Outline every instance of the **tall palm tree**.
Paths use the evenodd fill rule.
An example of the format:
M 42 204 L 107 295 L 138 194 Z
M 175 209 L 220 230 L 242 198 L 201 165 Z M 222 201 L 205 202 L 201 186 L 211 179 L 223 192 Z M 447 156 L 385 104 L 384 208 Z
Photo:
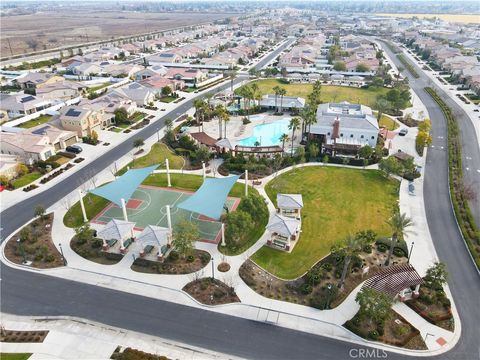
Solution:
M 291 131 L 292 129 L 291 148 L 291 156 L 293 156 L 293 146 L 295 131 L 299 128 L 301 120 L 297 117 L 295 117 L 291 119 L 288 127 Z
M 200 99 L 196 99 L 193 104 L 195 109 L 195 116 L 197 124 L 199 128 L 199 132 L 201 131 L 200 128 L 200 115 L 203 110 L 203 101 Z
M 228 137 L 227 136 L 227 124 L 230 120 L 230 116 L 227 110 L 224 107 L 224 110 L 222 114 L 223 115 L 224 127 L 224 138 Z
M 222 105 L 218 105 L 215 107 L 214 114 L 217 117 L 219 126 L 219 139 L 222 139 L 222 124 L 224 117 L 224 112 L 225 110 L 223 106 Z
M 280 112 L 279 110 L 280 114 L 283 110 L 283 100 L 284 94 L 285 96 L 287 92 L 285 88 L 280 87 L 279 91 L 280 99 Z
M 353 236 L 350 234 L 344 239 L 342 249 L 345 254 L 344 260 L 344 264 L 341 277 L 338 286 L 341 289 L 343 289 L 344 284 L 347 274 L 352 257 L 361 250 L 363 244 L 363 240 L 361 238 Z
M 387 222 L 391 227 L 393 232 L 391 242 L 390 248 L 384 265 L 387 266 L 390 264 L 390 260 L 393 253 L 394 248 L 397 243 L 399 238 L 403 238 L 404 233 L 405 233 L 409 230 L 405 230 L 414 224 L 413 220 L 404 213 L 400 213 L 400 210 L 396 210 L 391 218 Z
M 289 139 L 288 134 L 285 133 L 280 136 L 279 140 L 282 141 L 282 152 L 283 150 L 282 154 L 282 156 L 285 149 L 285 141 L 286 143 Z
M 252 100 L 254 100 L 254 106 L 256 105 L 255 102 L 255 100 L 259 100 L 261 97 L 258 85 L 257 83 L 252 83 L 250 87 L 251 90 Z
M 277 102 L 280 89 L 281 89 L 280 86 L 277 86 L 273 87 L 273 90 L 275 94 L 275 111 L 278 112 L 279 112 L 278 110 L 277 103 L 279 102 Z

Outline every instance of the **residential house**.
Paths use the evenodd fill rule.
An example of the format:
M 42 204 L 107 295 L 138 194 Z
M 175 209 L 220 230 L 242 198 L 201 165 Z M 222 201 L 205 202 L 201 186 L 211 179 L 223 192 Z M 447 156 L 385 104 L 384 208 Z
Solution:
M 104 66 L 102 70 L 103 74 L 107 74 L 113 77 L 130 77 L 132 76 L 143 69 L 143 67 L 139 65 L 135 64 L 109 64 L 105 66 Z
M 5 94 L 0 94 L 0 110 L 6 111 L 10 118 L 22 116 L 35 113 L 44 109 L 50 106 L 50 101 L 28 94 L 15 94 L 11 95 Z
M 91 136 L 94 130 L 98 135 L 100 130 L 112 124 L 103 120 L 102 113 L 85 107 L 77 106 L 68 106 L 61 109 L 60 112 L 59 118 L 61 125 L 64 129 L 76 132 L 79 137 Z
M 207 79 L 207 74 L 199 69 L 185 68 L 178 68 L 172 67 L 174 68 L 169 68 L 165 76 L 166 78 L 174 80 L 180 80 L 184 81 L 187 86 L 195 86 L 203 81 Z
M 147 105 L 155 100 L 155 92 L 151 91 L 151 89 L 137 82 L 133 82 L 119 88 L 114 89 L 112 92 L 120 95 L 124 97 L 128 98 L 135 102 L 137 106 L 143 106 Z
M 181 56 L 177 54 L 170 52 L 162 53 L 154 55 L 148 58 L 148 62 L 151 64 L 169 64 L 180 63 L 182 60 Z
M 17 170 L 19 162 L 18 159 L 16 155 L 14 155 L 2 154 L 4 153 L 0 154 L 0 176 L 5 177 L 8 179 L 11 179 L 17 176 Z
M 143 80 L 139 81 L 140 84 L 148 88 L 156 94 L 161 94 L 163 88 L 168 86 L 172 91 L 182 90 L 185 86 L 185 82 L 181 80 L 173 80 L 166 78 L 162 76 L 157 75 L 155 76 L 149 77 Z
M 373 147 L 377 146 L 377 141 L 379 130 L 378 120 L 373 115 L 371 108 L 358 104 L 351 104 L 347 102 L 341 103 L 325 103 L 318 106 L 316 118 L 316 123 L 311 126 L 309 132 L 309 138 L 318 140 L 321 146 L 322 152 L 326 152 L 334 155 L 338 152 L 349 154 L 356 154 L 359 149 L 366 145 Z
M 167 72 L 167 68 L 161 65 L 154 65 L 149 67 L 143 68 L 138 71 L 134 73 L 134 79 L 137 81 L 143 80 L 152 77 L 160 75 L 161 76 L 165 75 Z
M 65 80 L 63 81 L 54 83 L 40 88 L 36 90 L 36 96 L 45 100 L 49 100 L 53 101 L 58 100 L 65 101 L 80 96 L 82 92 L 86 87 L 86 86 L 78 82 Z
M 44 86 L 47 86 L 64 80 L 64 78 L 60 76 L 49 73 L 33 72 L 29 72 L 17 78 L 12 81 L 12 83 L 17 84 L 23 89 L 38 89 Z
M 85 76 L 90 76 L 95 75 L 101 73 L 102 69 L 101 68 L 98 64 L 86 62 L 87 63 L 81 63 L 81 64 L 77 66 L 71 67 L 71 71 L 76 75 Z
M 47 160 L 50 156 L 55 155 L 57 151 L 63 150 L 68 146 L 78 142 L 78 138 L 74 132 L 59 129 L 49 124 L 44 124 L 18 132 L 3 132 L 0 138 L 0 153 L 16 156 L 19 161 L 29 164 L 39 160 Z

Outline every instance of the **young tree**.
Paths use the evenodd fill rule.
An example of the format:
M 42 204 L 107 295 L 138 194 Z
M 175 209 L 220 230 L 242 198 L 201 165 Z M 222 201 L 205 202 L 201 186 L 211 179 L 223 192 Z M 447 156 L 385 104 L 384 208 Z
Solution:
M 19 233 L 19 238 L 21 242 L 29 241 L 31 236 L 31 228 L 28 226 L 26 226 L 22 228 Z
M 429 133 L 431 129 L 431 121 L 428 119 L 426 119 L 422 121 L 418 124 L 418 130 L 424 132 Z
M 178 222 L 175 226 L 173 234 L 173 243 L 174 247 L 184 259 L 192 249 L 195 241 L 199 238 L 200 235 L 199 230 L 197 225 L 185 219 Z
M 333 69 L 336 71 L 345 71 L 347 70 L 345 62 L 341 61 L 336 61 L 338 62 L 335 62 Z
M 342 245 L 342 250 L 345 254 L 344 261 L 344 266 L 342 272 L 341 278 L 338 284 L 338 288 L 343 289 L 344 284 L 349 268 L 352 257 L 359 252 L 362 248 L 363 244 L 362 240 L 357 237 L 351 236 L 353 235 L 348 235 L 345 239 Z
M 173 120 L 169 118 L 167 118 L 164 123 L 165 123 L 166 131 L 169 132 L 167 131 L 172 131 L 173 129 Z
M 18 176 L 22 176 L 28 173 L 28 168 L 25 164 L 19 163 L 18 163 L 15 168 L 15 170 Z
M 356 72 L 368 72 L 370 69 L 368 65 L 361 63 L 356 66 Z
M 360 148 L 358 153 L 361 158 L 365 159 L 369 159 L 373 154 L 373 148 L 367 144 L 367 145 L 364 146 Z
M 210 153 L 208 149 L 205 145 L 200 145 L 194 154 L 195 158 L 200 162 L 206 162 L 208 161 L 210 157 Z
M 442 289 L 443 284 L 447 282 L 448 277 L 448 273 L 445 264 L 440 262 L 435 262 L 433 266 L 429 267 L 424 278 L 425 284 L 428 288 L 435 289 Z
M 387 100 L 383 98 L 379 98 L 375 103 L 375 107 L 377 110 L 377 121 L 380 122 L 380 120 L 385 111 L 387 111 L 391 106 L 391 104 Z
M 285 147 L 285 141 L 286 143 L 289 139 L 288 134 L 285 133 L 280 136 L 279 140 L 282 141 L 282 150 L 284 153 Z
M 44 207 L 39 205 L 35 207 L 34 212 L 35 217 L 43 219 L 45 215 L 46 211 Z
M 168 86 L 164 86 L 161 91 L 162 95 L 164 96 L 168 96 L 172 93 L 172 89 Z
M 225 224 L 226 224 L 225 233 L 226 241 L 237 245 L 241 244 L 246 238 L 254 226 L 254 222 L 250 214 L 246 212 L 241 210 L 237 210 L 228 214 Z
M 115 122 L 118 124 L 124 123 L 128 122 L 128 114 L 126 109 L 124 108 L 120 108 L 116 110 L 114 114 L 115 114 Z
M 93 144 L 97 144 L 98 142 L 98 133 L 94 130 L 92 130 L 90 137 L 91 140 Z
M 317 144 L 313 142 L 310 142 L 307 148 L 309 156 L 309 159 L 311 159 L 315 160 L 317 157 L 319 153 L 319 148 Z
M 138 148 L 144 145 L 144 139 L 142 138 L 136 138 L 133 143 L 133 146 L 134 148 Z
M 328 155 L 324 155 L 322 159 L 323 164 L 326 165 L 328 164 L 329 160 L 329 159 Z
M 401 166 L 397 159 L 392 156 L 386 159 L 382 159 L 379 163 L 379 169 L 384 173 L 386 177 L 390 177 L 391 174 L 397 174 L 400 170 Z
M 384 265 L 389 267 L 391 257 L 393 253 L 394 248 L 397 244 L 399 238 L 403 240 L 404 233 L 408 232 L 407 228 L 415 224 L 412 219 L 408 217 L 405 213 L 400 213 L 400 210 L 395 210 L 392 217 L 386 223 L 391 226 L 392 231 L 392 235 L 390 248 Z
M 393 299 L 387 295 L 383 293 L 377 291 L 371 288 L 365 287 L 356 295 L 355 301 L 359 304 L 360 308 L 360 313 L 368 319 L 370 323 L 375 322 L 383 322 L 387 318 L 392 305 L 393 305 Z

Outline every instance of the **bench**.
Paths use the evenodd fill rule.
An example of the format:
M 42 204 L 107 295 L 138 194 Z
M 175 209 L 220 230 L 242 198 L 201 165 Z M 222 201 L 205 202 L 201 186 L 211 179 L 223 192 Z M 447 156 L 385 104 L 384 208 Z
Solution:
M 131 239 L 127 239 L 123 244 L 123 245 L 126 250 L 133 242 L 133 240 Z
M 111 239 L 106 242 L 109 247 L 110 247 L 114 246 L 117 242 L 117 239 Z

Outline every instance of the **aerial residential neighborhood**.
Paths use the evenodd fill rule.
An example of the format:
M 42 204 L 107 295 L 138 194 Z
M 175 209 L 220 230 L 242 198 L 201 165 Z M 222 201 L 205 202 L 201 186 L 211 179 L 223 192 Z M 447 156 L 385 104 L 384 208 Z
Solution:
M 249 1 L 88 1 L 84 2 L 7 0 L 0 3 L 0 359 L 392 359 L 427 358 L 471 360 L 479 358 L 480 230 L 480 5 L 469 0 L 441 4 L 430 0 L 386 1 L 253 2 Z

